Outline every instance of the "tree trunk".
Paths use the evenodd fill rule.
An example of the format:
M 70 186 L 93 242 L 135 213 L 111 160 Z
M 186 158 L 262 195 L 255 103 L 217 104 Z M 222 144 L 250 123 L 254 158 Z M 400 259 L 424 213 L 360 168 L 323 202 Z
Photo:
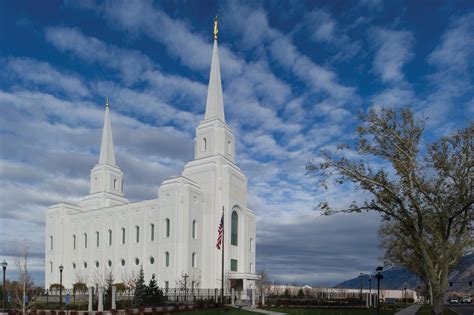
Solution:
M 437 290 L 436 289 L 433 295 L 433 300 L 432 302 L 434 313 L 437 315 L 442 313 L 443 295 L 444 297 L 443 291 Z

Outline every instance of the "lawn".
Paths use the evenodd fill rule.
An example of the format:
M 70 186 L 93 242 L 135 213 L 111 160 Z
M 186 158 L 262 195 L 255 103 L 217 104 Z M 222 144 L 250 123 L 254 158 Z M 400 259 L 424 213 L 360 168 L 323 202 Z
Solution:
M 417 311 L 416 315 L 431 315 L 432 313 L 432 306 L 428 305 L 422 305 L 418 311 Z M 449 309 L 445 308 L 444 309 L 442 314 L 445 315 L 457 315 L 457 313 Z
M 212 308 L 210 309 L 203 309 L 191 311 L 181 312 L 177 314 L 201 315 L 218 315 L 222 314 L 227 315 L 254 315 L 258 313 L 232 308 Z
M 377 315 L 377 309 L 339 309 L 335 308 L 331 309 L 323 308 L 316 308 L 312 309 L 308 308 L 264 308 L 272 311 L 284 313 L 292 315 Z M 382 315 L 393 315 L 394 311 L 385 310 L 381 310 L 380 313 Z

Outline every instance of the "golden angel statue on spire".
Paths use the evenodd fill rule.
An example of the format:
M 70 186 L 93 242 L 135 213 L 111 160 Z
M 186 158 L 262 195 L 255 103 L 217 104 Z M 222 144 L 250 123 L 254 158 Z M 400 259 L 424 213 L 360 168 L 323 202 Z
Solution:
M 214 40 L 217 40 L 218 34 L 218 15 L 216 15 L 214 19 Z

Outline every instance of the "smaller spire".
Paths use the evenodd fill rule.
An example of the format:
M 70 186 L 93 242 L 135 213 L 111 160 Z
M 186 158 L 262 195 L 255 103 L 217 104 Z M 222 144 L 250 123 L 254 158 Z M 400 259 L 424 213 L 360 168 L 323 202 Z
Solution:
M 218 36 L 218 14 L 217 14 L 214 19 L 214 40 L 217 40 Z
M 103 130 L 102 137 L 100 153 L 99 160 L 99 164 L 106 164 L 110 165 L 115 166 L 115 159 L 113 141 L 111 124 L 109 110 L 109 102 L 107 97 L 106 102 Z
M 106 108 L 109 108 L 109 100 L 107 96 L 106 99 L 106 105 L 105 103 Z

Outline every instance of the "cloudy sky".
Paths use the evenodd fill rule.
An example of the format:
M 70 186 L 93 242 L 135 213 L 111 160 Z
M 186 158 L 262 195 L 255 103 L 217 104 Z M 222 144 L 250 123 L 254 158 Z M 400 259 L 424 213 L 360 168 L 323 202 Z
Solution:
M 10 262 L 22 239 L 27 237 L 32 257 L 31 268 L 37 283 L 43 283 L 44 214 L 46 207 L 59 202 L 76 203 L 88 193 L 90 169 L 97 163 L 105 97 L 110 97 L 117 162 L 125 174 L 125 194 L 131 201 L 155 198 L 161 181 L 167 177 L 179 175 L 185 163 L 193 157 L 193 140 L 197 124 L 203 117 L 211 57 L 213 16 L 220 10 L 219 46 L 226 117 L 237 138 L 237 162 L 249 178 L 248 203 L 257 215 L 257 269 L 265 269 L 273 280 L 288 283 L 332 284 L 374 269 L 382 255 L 377 236 L 380 219 L 375 213 L 322 217 L 312 207 L 320 201 L 328 200 L 338 207 L 364 198 L 363 193 L 353 191 L 350 186 L 330 186 L 327 191 L 315 191 L 315 179 L 305 174 L 305 163 L 317 160 L 321 149 L 333 150 L 339 142 L 352 142 L 358 113 L 372 106 L 411 106 L 417 114 L 428 117 L 425 141 L 431 141 L 466 125 L 473 112 L 474 5 L 469 1 L 428 1 L 384 2 L 376 0 L 344 1 L 123 1 L 101 2 L 49 1 L 0 1 L 0 258 Z

